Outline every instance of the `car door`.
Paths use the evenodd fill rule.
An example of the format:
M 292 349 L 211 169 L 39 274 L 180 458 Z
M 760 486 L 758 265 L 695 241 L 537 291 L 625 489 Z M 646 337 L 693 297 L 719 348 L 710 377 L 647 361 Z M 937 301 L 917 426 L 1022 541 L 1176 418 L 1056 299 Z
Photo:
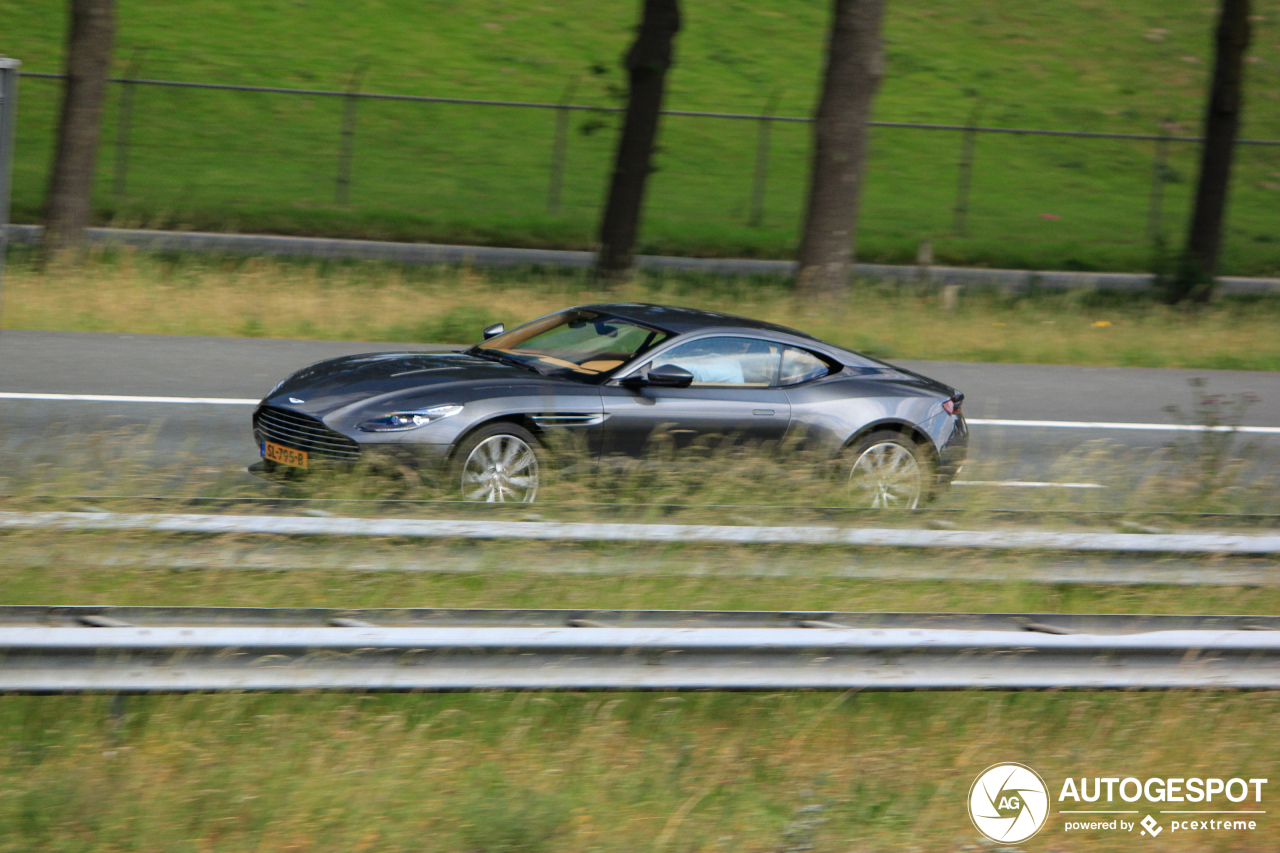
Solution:
M 684 447 L 703 437 L 719 436 L 734 442 L 757 443 L 782 440 L 790 419 L 790 404 L 778 381 L 783 344 L 752 337 L 719 335 L 700 338 L 665 349 L 635 372 L 643 374 L 652 367 L 671 364 L 687 369 L 695 377 L 687 388 L 649 386 L 629 387 L 616 380 L 601 387 L 602 401 L 606 418 L 604 425 L 604 453 L 640 456 L 655 440 L 670 441 L 677 447 Z

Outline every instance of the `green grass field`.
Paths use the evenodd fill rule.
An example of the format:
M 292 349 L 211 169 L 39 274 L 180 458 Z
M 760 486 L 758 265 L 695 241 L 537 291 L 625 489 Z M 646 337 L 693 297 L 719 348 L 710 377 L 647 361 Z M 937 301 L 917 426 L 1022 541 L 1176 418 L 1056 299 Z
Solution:
M 127 191 L 118 197 L 112 188 L 118 89 L 107 114 L 96 199 L 99 220 L 115 224 L 584 248 L 591 245 L 617 122 L 606 114 L 575 113 L 570 128 L 562 209 L 549 215 L 546 202 L 554 117 L 550 111 L 364 101 L 359 108 L 349 205 L 334 203 L 341 106 L 340 99 L 139 87 L 136 96 Z M 617 60 L 627 44 L 637 4 L 495 2 L 270 3 L 214 2 L 151 4 L 123 0 L 115 73 L 123 74 L 136 54 L 142 77 L 342 90 L 360 67 L 365 91 L 556 102 L 571 83 L 578 104 L 617 104 L 622 80 Z M 943 0 L 925 7 L 891 3 L 886 27 L 888 71 L 875 114 L 881 120 L 963 123 L 979 103 L 984 124 L 1149 133 L 1169 119 L 1183 135 L 1198 132 L 1214 16 L 1213 4 L 1135 0 L 1109 5 L 1090 0 L 1010 6 L 991 0 Z M 940 262 L 1037 268 L 1143 269 L 1153 256 L 1146 221 L 1153 170 L 1153 143 L 983 135 L 978 139 L 967 237 L 952 233 L 960 134 L 883 128 L 874 132 L 860 246 L 865 261 L 909 261 L 921 240 L 932 240 Z M 807 167 L 808 129 L 798 124 L 774 125 L 764 221 L 748 227 L 757 128 L 753 122 L 671 117 L 665 123 L 642 236 L 645 252 L 786 257 L 794 250 Z M 817 0 L 689 0 L 667 104 L 676 109 L 758 112 L 775 95 L 778 114 L 808 115 L 815 97 L 828 4 Z M 1280 148 L 1241 147 L 1222 267 L 1233 274 L 1280 275 Z M 50 156 L 58 83 L 28 78 L 23 83 L 14 202 L 16 221 L 38 221 Z M 1280 3 L 1259 0 L 1247 78 L 1246 137 L 1280 139 Z M 22 58 L 30 71 L 59 71 L 64 4 L 51 0 L 0 0 L 0 52 Z M 1174 144 L 1165 187 L 1164 230 L 1178 244 L 1196 172 L 1194 146 Z

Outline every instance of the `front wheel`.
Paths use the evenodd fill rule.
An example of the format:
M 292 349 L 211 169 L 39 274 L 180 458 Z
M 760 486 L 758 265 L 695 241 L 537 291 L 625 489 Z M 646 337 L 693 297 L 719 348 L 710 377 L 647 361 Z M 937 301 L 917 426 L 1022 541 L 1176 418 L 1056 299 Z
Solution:
M 538 442 L 532 434 L 516 424 L 500 423 L 478 429 L 464 440 L 454 455 L 453 482 L 458 485 L 462 499 L 467 501 L 532 503 L 536 499 L 539 483 Z
M 848 493 L 851 504 L 856 507 L 879 508 L 915 509 L 923 499 L 927 499 L 929 478 L 932 472 L 932 467 L 926 455 L 914 441 L 900 433 L 889 431 L 882 431 L 871 434 L 852 445 L 843 453 L 848 480 Z

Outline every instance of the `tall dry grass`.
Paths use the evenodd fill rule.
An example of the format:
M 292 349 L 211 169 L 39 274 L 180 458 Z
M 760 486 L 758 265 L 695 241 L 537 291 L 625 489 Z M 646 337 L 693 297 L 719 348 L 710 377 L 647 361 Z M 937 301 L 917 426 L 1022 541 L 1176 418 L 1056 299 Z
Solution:
M 972 778 L 996 760 L 1024 761 L 1055 783 L 1065 776 L 1207 776 L 1265 778 L 1280 756 L 1273 734 L 1276 694 L 1020 694 L 975 692 L 955 694 L 636 694 L 498 693 L 390 696 L 134 696 L 115 706 L 110 697 L 6 697 L 0 704 L 0 853 L 132 851 L 430 851 L 480 853 L 589 853 L 593 851 L 972 851 L 978 840 L 962 808 Z M 1072 586 L 1019 583 L 1020 571 L 1055 556 L 942 555 L 966 582 L 857 581 L 833 576 L 854 561 L 892 561 L 893 555 L 836 549 L 366 541 L 322 544 L 324 561 L 295 549 L 296 571 L 246 571 L 276 546 L 262 537 L 158 537 L 142 534 L 60 534 L 38 531 L 0 534 L 0 601 L 7 603 L 377 607 L 515 607 L 1032 612 L 1275 613 L 1280 588 Z M 778 497 L 758 489 L 773 462 L 707 450 L 697 466 L 681 466 L 678 456 L 631 470 L 606 489 L 589 474 L 563 482 L 560 503 L 531 508 L 544 517 L 591 517 L 600 510 L 593 498 L 651 495 L 697 507 L 698 518 L 750 524 L 782 518 L 756 508 L 715 504 Z M 145 501 L 95 502 L 80 496 L 99 490 L 240 496 L 248 489 L 210 470 L 203 480 L 107 442 L 100 447 L 48 448 L 21 471 L 6 470 L 6 487 L 61 495 L 49 501 L 4 501 L 3 507 L 154 509 Z M 1028 849 L 1128 851 L 1128 835 L 1067 833 L 1056 817 Z M 323 478 L 270 494 L 369 499 L 388 494 L 385 480 Z M 1071 476 L 1139 477 L 1116 456 L 1098 448 L 1069 463 Z M 1269 848 L 1280 842 L 1274 823 L 1256 832 L 1213 835 L 1209 849 Z M 342 512 L 440 514 L 440 505 L 346 504 Z M 434 572 L 350 571 L 350 567 L 394 567 L 397 552 L 411 552 Z M 182 561 L 217 547 L 230 555 L 225 569 L 191 570 Z M 1170 834 L 1162 850 L 1201 851 L 1205 836 Z M 538 569 L 551 563 L 585 573 L 547 575 Z M 1046 507 L 1102 498 L 1044 497 Z M 1150 480 L 1151 500 L 1169 494 Z M 674 573 L 702 567 L 703 577 Z M 1004 582 L 975 581 L 1004 573 Z
M 816 312 L 779 280 L 643 274 L 627 285 L 606 291 L 582 275 L 443 267 L 403 267 L 366 263 L 338 264 L 147 255 L 124 250 L 97 255 L 81 267 L 41 271 L 22 253 L 8 268 L 1 320 L 6 328 L 427 342 L 473 342 L 484 325 L 501 320 L 509 326 L 570 305 L 600 301 L 653 301 L 730 312 L 792 326 L 851 349 L 897 358 L 1166 367 L 1280 369 L 1280 299 L 1221 298 L 1212 307 L 1195 310 L 1171 309 L 1146 298 L 1088 291 L 1010 296 L 993 291 L 971 293 L 954 312 L 945 310 L 935 292 L 868 285 L 857 286 L 841 308 Z
M 1279 708 L 1276 694 L 753 694 L 619 695 L 490 693 L 466 695 L 354 696 L 210 696 L 129 698 L 113 716 L 109 697 L 10 698 L 0 708 L 0 851 L 306 851 L 465 851 L 469 853 L 763 851 L 958 851 L 983 849 L 963 807 L 973 778 L 995 761 L 1020 761 L 1033 767 L 1056 788 L 1066 776 L 1269 778 L 1280 754 L 1272 729 Z M 1280 841 L 1278 824 L 1254 814 L 1256 832 L 1165 833 L 1159 849 L 1174 851 L 1273 849 Z M 1133 850 L 1133 833 L 1067 832 L 1056 813 L 1026 850 Z
M 1014 510 L 1048 514 L 1025 522 L 1053 526 L 1053 513 L 1068 515 L 1073 526 L 1092 513 L 1133 516 L 1175 513 L 1280 514 L 1276 478 L 1280 457 L 1271 443 L 1219 433 L 1180 433 L 1154 447 L 1135 447 L 1092 439 L 1063 450 L 1041 476 L 1054 483 L 1084 485 L 1080 488 L 1005 488 L 1000 482 L 1022 479 L 1024 463 L 1016 451 L 1004 452 L 998 428 L 988 428 L 982 450 L 965 464 L 960 485 L 939 488 L 919 511 L 874 511 L 851 506 L 841 464 L 820 451 L 794 446 L 745 446 L 720 436 L 706 436 L 679 451 L 659 440 L 645 457 L 597 459 L 571 443 L 555 442 L 544 456 L 537 504 L 493 507 L 465 503 L 433 474 L 375 460 L 355 469 L 318 467 L 302 476 L 261 478 L 246 473 L 243 462 L 214 464 L 194 449 L 195 433 L 184 450 L 171 429 L 163 444 L 157 438 L 161 424 L 86 433 L 65 423 L 34 439 L 0 433 L 6 464 L 0 468 L 0 498 L 38 500 L 44 508 L 68 509 L 96 495 L 113 499 L 111 507 L 133 511 L 171 510 L 189 500 L 203 500 L 211 511 L 289 511 L 293 505 L 354 515 L 528 518 L 738 524 L 843 524 L 881 526 L 920 526 L 933 514 L 944 514 L 956 523 L 987 526 L 993 511 Z M 145 495 L 171 499 L 167 504 L 141 500 Z

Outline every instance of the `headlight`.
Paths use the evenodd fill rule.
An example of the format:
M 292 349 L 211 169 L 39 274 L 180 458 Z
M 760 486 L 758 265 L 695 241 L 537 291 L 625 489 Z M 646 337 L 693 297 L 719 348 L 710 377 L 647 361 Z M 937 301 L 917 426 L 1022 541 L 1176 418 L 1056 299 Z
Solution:
M 400 411 L 364 421 L 358 425 L 358 429 L 369 432 L 394 432 L 411 430 L 444 418 L 458 414 L 463 410 L 463 406 L 449 404 L 414 410 Z

